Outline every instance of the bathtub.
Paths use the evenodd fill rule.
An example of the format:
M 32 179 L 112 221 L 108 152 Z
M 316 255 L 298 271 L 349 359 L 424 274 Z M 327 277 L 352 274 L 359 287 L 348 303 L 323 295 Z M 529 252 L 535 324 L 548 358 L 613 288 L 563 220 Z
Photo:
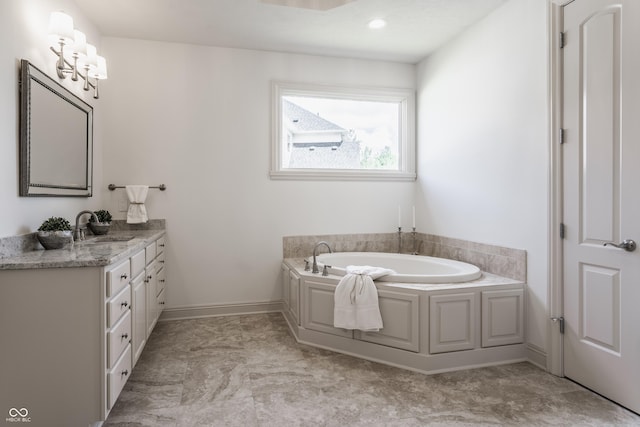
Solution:
M 454 260 L 426 256 L 390 253 L 366 252 L 339 252 L 321 254 L 316 257 L 320 270 L 327 264 L 329 274 L 340 275 L 346 275 L 346 266 L 351 265 L 383 267 L 394 270 L 397 274 L 384 276 L 376 280 L 386 282 L 415 283 L 457 283 L 470 281 L 480 278 L 482 274 L 480 269 L 474 265 Z M 309 257 L 309 261 L 313 262 L 313 257 Z

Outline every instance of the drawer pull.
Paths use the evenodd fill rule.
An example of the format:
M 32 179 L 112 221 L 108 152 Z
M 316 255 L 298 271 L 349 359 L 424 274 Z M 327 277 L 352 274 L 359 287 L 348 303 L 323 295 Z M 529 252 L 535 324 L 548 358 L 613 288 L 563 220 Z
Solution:
M 121 377 L 124 376 L 128 376 L 129 373 L 128 370 L 125 370 L 121 372 Z
M 159 246 L 164 248 L 165 246 L 165 244 L 160 244 Z
M 125 308 L 129 306 L 127 305 L 129 305 L 127 301 L 125 301 L 121 303 L 121 307 L 125 307 Z
M 165 305 L 165 302 L 163 301 L 159 303 L 162 305 Z
M 120 276 L 120 277 L 122 280 L 126 280 L 128 277 L 129 276 L 125 273 Z
M 165 260 L 160 260 L 159 262 L 163 264 L 165 263 Z
M 125 334 L 121 335 L 121 339 L 128 339 L 128 333 L 123 333 Z
M 154 277 L 152 275 L 148 275 L 147 278 L 148 279 L 150 280 Z
M 165 279 L 161 279 L 160 281 L 161 283 L 165 283 L 167 281 Z

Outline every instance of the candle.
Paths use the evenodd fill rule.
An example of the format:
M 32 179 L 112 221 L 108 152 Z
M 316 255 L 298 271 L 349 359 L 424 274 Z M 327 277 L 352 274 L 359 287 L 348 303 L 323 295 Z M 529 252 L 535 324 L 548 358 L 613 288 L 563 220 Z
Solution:
M 412 213 L 413 223 L 412 221 L 412 226 L 415 230 L 416 226 L 415 215 L 415 206 L 413 206 Z
M 398 206 L 398 228 L 401 228 L 401 208 L 402 207 Z

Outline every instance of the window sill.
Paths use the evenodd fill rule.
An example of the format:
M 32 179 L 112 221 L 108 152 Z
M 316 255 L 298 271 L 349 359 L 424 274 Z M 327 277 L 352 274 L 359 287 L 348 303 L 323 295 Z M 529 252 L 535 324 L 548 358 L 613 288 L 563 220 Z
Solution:
M 416 173 L 393 171 L 367 171 L 359 170 L 355 171 L 347 170 L 337 170 L 333 171 L 323 170 L 289 170 L 285 171 L 270 171 L 270 178 L 273 180 L 310 180 L 357 181 L 416 181 Z

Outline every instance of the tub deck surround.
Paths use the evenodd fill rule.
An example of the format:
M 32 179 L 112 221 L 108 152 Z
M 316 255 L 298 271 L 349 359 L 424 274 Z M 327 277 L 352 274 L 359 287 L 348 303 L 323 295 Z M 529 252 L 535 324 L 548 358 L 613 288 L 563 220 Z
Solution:
M 466 262 L 477 266 L 483 271 L 497 275 L 511 278 L 524 282 L 527 276 L 526 263 L 526 250 L 515 249 L 423 233 L 415 233 L 416 241 L 415 250 L 421 255 L 449 259 Z M 307 257 L 312 254 L 314 245 L 319 241 L 327 241 L 334 252 L 377 252 L 398 253 L 398 232 L 390 233 L 291 236 L 283 237 L 283 259 Z M 410 254 L 414 251 L 411 232 L 402 232 L 402 253 Z
M 488 287 L 509 285 L 524 286 L 524 282 L 519 280 L 497 275 L 483 271 L 481 277 L 471 281 L 455 283 L 408 283 L 375 281 L 377 289 L 395 289 L 422 290 L 426 291 L 433 290 L 450 290 L 474 288 L 488 286 Z M 307 258 L 291 258 L 283 260 L 285 264 L 294 269 L 296 273 L 302 277 L 313 279 L 327 279 L 336 281 L 336 284 L 343 276 L 341 275 L 330 274 L 323 277 L 320 273 L 314 274 L 309 271 L 304 271 L 305 262 L 303 261 Z

